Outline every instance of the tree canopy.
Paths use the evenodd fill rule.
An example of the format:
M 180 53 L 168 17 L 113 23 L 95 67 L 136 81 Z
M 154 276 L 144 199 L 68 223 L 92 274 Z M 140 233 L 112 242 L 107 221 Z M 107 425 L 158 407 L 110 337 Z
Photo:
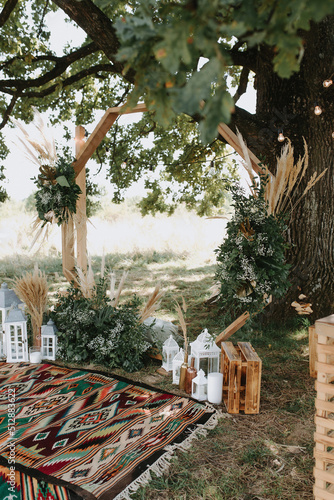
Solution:
M 117 59 L 119 44 L 113 22 L 128 11 L 128 2 L 121 1 L 105 6 L 104 13 L 92 2 L 65 2 L 66 11 L 72 7 L 82 20 L 78 23 L 88 33 L 81 47 L 75 47 L 66 42 L 66 29 L 63 45 L 56 49 L 50 42 L 51 35 L 48 25 L 48 17 L 58 8 L 53 1 L 2 1 L 3 8 L 0 23 L 2 32 L 1 47 L 0 107 L 2 114 L 0 129 L 11 125 L 10 116 L 28 122 L 33 119 L 33 105 L 41 112 L 48 111 L 52 125 L 70 120 L 88 128 L 95 118 L 96 111 L 124 103 L 129 93 L 134 87 L 134 73 L 129 71 L 123 76 L 124 64 Z M 221 159 L 225 154 L 225 145 L 215 139 L 208 145 L 200 143 L 197 121 L 185 115 L 175 116 L 165 129 L 156 120 L 155 111 L 142 116 L 139 122 L 127 127 L 116 124 L 100 146 L 94 157 L 97 162 L 107 164 L 107 175 L 115 190 L 114 201 L 121 200 L 125 189 L 145 175 L 148 194 L 141 202 L 142 213 L 161 211 L 172 212 L 178 203 L 183 202 L 190 208 L 194 208 L 201 214 L 211 213 L 213 207 L 223 205 L 227 185 L 236 177 L 236 168 L 232 161 L 225 162 Z M 2 136 L 0 147 L 1 160 L 5 160 L 8 149 Z M 151 139 L 150 145 L 141 141 L 145 136 Z M 70 139 L 69 131 L 64 130 L 66 138 Z M 0 198 L 5 199 L 5 193 L 3 189 Z

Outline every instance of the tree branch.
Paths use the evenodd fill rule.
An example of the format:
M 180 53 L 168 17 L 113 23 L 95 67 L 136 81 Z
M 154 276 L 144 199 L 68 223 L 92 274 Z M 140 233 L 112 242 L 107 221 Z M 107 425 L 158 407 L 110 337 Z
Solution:
M 96 44 L 99 48 L 114 65 L 117 73 L 121 74 L 124 66 L 120 62 L 116 61 L 115 57 L 120 45 L 116 33 L 115 29 L 110 19 L 90 0 L 71 1 L 67 0 L 53 0 L 53 2 L 65 12 L 77 25 L 81 27 Z M 133 83 L 133 75 L 130 71 L 126 76 L 126 79 Z
M 274 147 L 277 142 L 276 138 L 277 136 L 277 129 L 268 122 L 268 117 L 261 118 L 258 114 L 253 114 L 237 106 L 236 105 L 235 111 L 231 118 L 231 121 L 228 126 L 236 133 L 237 128 L 245 140 L 249 148 L 255 155 L 261 159 L 264 151 L 268 151 L 268 148 L 273 150 L 273 155 L 275 154 Z M 219 135 L 219 139 L 225 142 L 225 140 Z
M 10 104 L 7 107 L 3 115 L 3 118 L 1 123 L 0 124 L 0 129 L 4 128 L 8 121 L 11 113 L 13 109 L 18 98 L 18 96 L 14 95 L 11 100 Z
M 236 48 L 237 44 L 228 52 L 231 58 L 233 63 L 233 65 L 242 66 L 256 73 L 257 51 L 254 49 L 249 49 L 244 51 L 240 51 Z
M 22 97 L 35 98 L 45 97 L 53 93 L 57 88 L 61 84 L 63 88 L 71 85 L 81 80 L 90 75 L 96 74 L 101 71 L 115 72 L 115 67 L 110 63 L 105 64 L 99 64 L 86 69 L 79 72 L 65 79 L 61 82 L 55 84 L 40 91 L 32 91 L 22 92 L 21 95 Z
M 5 24 L 9 17 L 12 12 L 16 6 L 18 2 L 18 0 L 7 0 L 0 14 L 0 27 L 1 27 Z
M 242 95 L 246 92 L 248 83 L 248 79 L 250 71 L 247 67 L 243 67 L 241 72 L 239 84 L 238 88 L 234 96 L 233 97 L 235 103 L 237 102 Z
M 10 79 L 0 80 L 0 88 L 7 88 L 12 86 L 19 90 L 21 90 L 33 87 L 45 85 L 45 84 L 59 76 L 73 63 L 93 53 L 98 50 L 94 42 L 90 44 L 83 46 L 76 50 L 71 53 L 59 58 L 55 59 L 56 63 L 53 69 L 41 76 L 40 77 L 28 80 Z

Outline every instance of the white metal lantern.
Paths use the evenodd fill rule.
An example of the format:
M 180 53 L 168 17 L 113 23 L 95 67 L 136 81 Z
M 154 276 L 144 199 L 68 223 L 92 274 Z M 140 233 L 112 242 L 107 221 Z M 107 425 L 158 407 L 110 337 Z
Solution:
M 195 367 L 198 372 L 201 368 L 206 375 L 213 372 L 219 372 L 220 349 L 215 343 L 212 338 L 207 329 L 204 329 L 194 342 L 190 343 L 191 349 L 191 356 L 195 358 Z
M 172 335 L 170 335 L 170 336 L 163 344 L 162 353 L 162 357 L 163 361 L 162 366 L 166 371 L 172 371 L 173 367 L 172 363 L 174 358 L 179 351 L 179 347 L 177 343 L 174 339 Z
M 173 359 L 172 364 L 172 369 L 173 373 L 172 374 L 172 383 L 177 385 L 179 384 L 180 374 L 180 369 L 182 364 L 184 360 L 184 349 L 183 351 L 182 347 Z
M 53 321 L 50 319 L 46 325 L 42 325 L 41 330 L 41 345 L 42 359 L 54 360 L 56 359 L 57 343 L 57 336 L 56 332 L 58 331 Z
M 6 353 L 6 349 L 5 336 L 4 332 L 5 330 L 5 320 L 13 304 L 18 304 L 22 306 L 23 304 L 12 289 L 9 289 L 7 283 L 2 283 L 0 289 L 0 319 L 2 327 L 2 343 L 4 355 Z
M 5 320 L 5 332 L 7 355 L 7 362 L 23 362 L 28 361 L 28 350 L 27 327 L 27 321 L 25 316 L 21 309 L 20 310 L 16 304 L 9 312 Z
M 200 401 L 206 400 L 207 398 L 207 384 L 208 382 L 204 372 L 201 368 L 197 375 L 192 381 L 192 397 Z

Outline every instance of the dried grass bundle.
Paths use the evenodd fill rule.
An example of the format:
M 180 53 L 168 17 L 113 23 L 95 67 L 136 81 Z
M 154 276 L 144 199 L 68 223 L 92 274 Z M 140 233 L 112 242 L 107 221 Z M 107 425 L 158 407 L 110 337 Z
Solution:
M 247 145 L 241 134 L 238 129 L 239 128 L 236 128 L 237 136 L 243 153 L 244 159 L 242 163 L 248 174 L 251 182 L 252 183 L 248 184 L 250 190 L 253 196 L 256 197 L 256 192 L 253 187 L 256 183 L 256 178 L 249 155 Z
M 116 281 L 116 277 L 114 273 L 111 273 L 110 278 L 111 283 L 110 286 L 110 302 L 112 306 L 116 308 L 119 302 L 121 293 L 124 286 L 125 281 L 128 275 L 128 272 L 124 271 L 118 286 L 117 290 L 115 289 Z
M 80 267 L 76 267 L 77 275 L 75 278 L 77 282 L 79 288 L 81 292 L 84 297 L 89 299 L 93 298 L 96 292 L 96 286 L 93 269 L 92 268 L 91 258 L 89 256 L 88 261 L 88 269 L 85 273 Z
M 142 323 L 149 317 L 153 315 L 160 305 L 161 301 L 161 299 L 164 293 L 160 290 L 160 285 L 157 285 L 152 293 L 149 298 L 146 304 L 140 314 L 140 323 Z
M 33 273 L 26 272 L 25 275 L 20 278 L 16 278 L 14 281 L 14 289 L 19 298 L 25 303 L 31 318 L 33 333 L 34 345 L 39 347 L 41 342 L 40 335 L 40 330 L 43 320 L 43 314 L 47 305 L 48 293 L 48 285 L 45 273 L 40 270 L 36 264 Z
M 262 166 L 263 172 L 267 177 L 268 181 L 265 187 L 265 199 L 268 204 L 268 213 L 273 215 L 286 212 L 288 210 L 294 210 L 301 200 L 314 185 L 323 177 L 327 170 L 327 168 L 320 174 L 314 173 L 299 198 L 295 199 L 298 188 L 307 170 L 309 163 L 309 157 L 307 143 L 303 137 L 304 147 L 304 154 L 298 158 L 296 164 L 294 157 L 294 149 L 289 138 L 282 149 L 281 154 L 277 159 L 276 176 L 272 175 L 267 166 Z M 256 184 L 256 177 L 253 172 L 251 163 L 248 153 L 247 146 L 239 131 L 236 132 L 244 155 L 245 160 L 243 164 L 251 180 L 252 184 L 250 188 L 252 195 L 257 196 L 252 186 Z
M 45 126 L 41 115 L 36 108 L 33 108 L 34 112 L 34 117 L 33 124 L 38 134 L 38 141 L 32 138 L 20 122 L 12 118 L 12 122 L 20 129 L 23 134 L 23 139 L 19 137 L 18 139 L 23 146 L 26 153 L 26 157 L 40 168 L 41 167 L 47 165 L 51 167 L 55 166 L 57 158 L 55 143 L 53 138 L 49 140 L 46 136 L 45 131 Z
M 188 351 L 188 344 L 187 331 L 187 327 L 184 316 L 183 312 L 186 313 L 187 309 L 187 307 L 183 295 L 182 298 L 182 309 L 178 302 L 176 302 L 176 310 L 180 324 L 183 333 L 184 341 L 184 349 L 187 354 Z

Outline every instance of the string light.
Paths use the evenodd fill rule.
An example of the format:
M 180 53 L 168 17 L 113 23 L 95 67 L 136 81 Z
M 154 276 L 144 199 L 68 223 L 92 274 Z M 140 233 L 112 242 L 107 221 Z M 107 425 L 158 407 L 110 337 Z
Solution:
M 323 86 L 326 88 L 330 87 L 333 83 L 332 79 L 327 79 L 323 81 Z
M 332 132 L 332 137 L 334 140 L 334 132 Z
M 277 140 L 280 142 L 283 142 L 285 139 L 285 137 L 283 133 L 283 130 L 282 129 L 280 130 L 279 131 Z
M 322 109 L 316 102 L 314 109 L 314 114 L 318 116 L 321 115 L 322 111 Z

